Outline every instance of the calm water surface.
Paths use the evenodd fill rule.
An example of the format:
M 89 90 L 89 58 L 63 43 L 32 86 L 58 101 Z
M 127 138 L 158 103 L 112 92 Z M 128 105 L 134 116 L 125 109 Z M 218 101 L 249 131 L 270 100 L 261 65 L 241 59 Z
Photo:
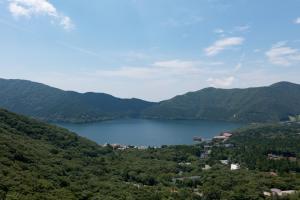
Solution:
M 108 143 L 113 144 L 113 143 L 133 145 L 159 146 L 165 144 L 169 145 L 174 144 L 193 144 L 193 136 L 200 136 L 206 139 L 209 139 L 223 131 L 229 131 L 242 126 L 243 124 L 227 122 L 198 120 L 158 120 L 136 119 L 120 119 L 122 120 L 117 120 L 93 123 L 78 124 L 64 123 L 59 123 L 58 125 L 77 133 L 82 136 L 92 140 L 100 144 Z

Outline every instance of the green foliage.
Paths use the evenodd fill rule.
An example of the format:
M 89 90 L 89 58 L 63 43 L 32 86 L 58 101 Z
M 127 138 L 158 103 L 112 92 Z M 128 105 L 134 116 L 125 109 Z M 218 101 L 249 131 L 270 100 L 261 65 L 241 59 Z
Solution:
M 273 121 L 288 120 L 288 116 L 293 115 L 299 115 L 300 111 L 300 85 L 286 82 L 282 82 L 266 87 L 262 87 L 242 89 L 224 89 L 208 88 L 194 92 L 190 92 L 186 94 L 178 96 L 166 101 L 161 102 L 158 104 L 146 109 L 143 113 L 144 117 L 152 118 L 175 119 L 198 119 L 221 120 L 231 121 L 254 122 L 264 122 Z
M 300 172 L 300 124 L 296 123 L 286 124 L 287 125 L 281 124 L 259 125 L 254 125 L 251 127 L 242 129 L 233 136 L 229 142 L 235 144 L 236 148 L 229 149 L 231 151 L 226 153 L 230 155 L 231 159 L 244 163 L 249 169 L 256 169 L 262 171 L 276 171 L 280 173 L 289 172 Z M 279 157 L 276 159 L 269 159 L 267 154 L 271 154 Z
M 158 149 L 151 148 L 146 150 L 128 149 L 123 151 L 114 150 L 110 147 L 102 147 L 94 143 L 64 129 L 49 125 L 8 112 L 0 109 L 0 199 L 11 200 L 17 199 L 28 200 L 118 200 L 132 200 L 136 199 L 151 200 L 168 200 L 185 199 L 192 200 L 203 199 L 207 200 L 228 199 L 246 199 L 251 200 L 264 199 L 263 192 L 275 187 L 282 189 L 289 189 L 300 190 L 300 177 L 298 171 L 291 172 L 292 168 L 285 168 L 281 171 L 280 165 L 273 169 L 280 172 L 278 176 L 269 176 L 268 168 L 264 168 L 258 163 L 267 160 L 264 152 L 294 153 L 299 159 L 299 138 L 297 133 L 300 125 L 273 125 L 252 127 L 238 131 L 228 142 L 234 143 L 235 147 L 226 148 L 221 145 L 213 147 L 211 156 L 207 159 L 199 159 L 199 155 L 204 151 L 204 144 L 189 146 L 184 145 L 168 146 Z M 218 158 L 228 158 L 233 161 L 242 162 L 242 170 L 230 171 L 228 166 L 220 165 Z M 211 170 L 203 171 L 201 167 L 209 162 L 213 165 Z M 298 199 L 300 195 L 296 194 L 285 199 Z M 256 164 L 252 170 L 251 163 L 246 159 L 251 159 Z M 255 150 L 254 146 L 261 146 Z M 175 178 L 179 178 L 177 182 Z
M 12 80 L 0 79 L 0 106 L 7 109 L 18 113 L 23 114 L 47 121 L 68 122 L 85 122 L 106 120 L 124 117 L 136 117 L 139 115 L 140 111 L 154 104 L 152 103 L 137 99 L 120 99 L 104 93 L 86 93 L 82 94 L 77 92 L 65 91 L 50 87 L 49 86 L 33 82 L 21 80 Z
M 137 117 L 165 119 L 202 119 L 249 122 L 263 122 L 287 120 L 297 120 L 300 113 L 300 86 L 296 84 L 285 82 L 276 83 L 268 87 L 262 87 L 242 89 L 224 89 L 208 88 L 194 92 L 190 92 L 159 103 L 154 103 L 136 99 L 120 99 L 107 94 L 99 93 L 80 93 L 68 91 L 64 91 L 41 84 L 22 80 L 12 80 L 0 79 L 0 106 L 18 113 L 23 114 L 47 121 L 66 122 L 86 122 L 106 120 L 127 117 Z

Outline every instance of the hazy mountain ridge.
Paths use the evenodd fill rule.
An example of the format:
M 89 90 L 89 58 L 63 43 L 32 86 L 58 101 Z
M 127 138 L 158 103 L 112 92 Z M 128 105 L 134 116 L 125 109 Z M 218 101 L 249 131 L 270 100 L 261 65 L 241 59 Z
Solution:
M 117 98 L 107 94 L 101 93 L 79 93 L 71 91 L 65 91 L 42 84 L 23 80 L 12 80 L 0 79 L 0 106 L 9 110 L 44 120 L 51 121 L 85 122 L 92 121 L 97 121 L 109 119 L 113 119 L 123 117 L 135 117 L 139 115 L 140 111 L 152 105 L 154 103 L 136 99 L 125 99 Z
M 183 95 L 177 96 L 169 100 L 160 102 L 159 104 L 149 108 L 143 112 L 143 116 L 149 118 L 178 119 L 200 119 L 219 120 L 234 121 L 257 122 L 287 120 L 289 115 L 296 115 L 300 113 L 300 85 L 287 82 L 279 82 L 267 87 L 257 87 L 242 89 L 227 89 L 207 88 L 194 92 L 190 92 Z
M 162 119 L 203 119 L 228 121 L 261 122 L 287 120 L 289 116 L 300 115 L 300 85 L 288 82 L 280 82 L 269 86 L 248 88 L 244 89 L 220 89 L 211 87 L 177 96 L 171 99 L 157 103 L 149 102 L 138 99 L 125 99 L 117 98 L 108 94 L 88 92 L 89 93 L 79 93 L 71 91 L 65 91 L 42 84 L 23 80 L 14 80 L 0 79 L 0 106 L 9 110 L 36 118 L 48 121 L 71 122 L 88 122 L 130 117 L 136 117 Z

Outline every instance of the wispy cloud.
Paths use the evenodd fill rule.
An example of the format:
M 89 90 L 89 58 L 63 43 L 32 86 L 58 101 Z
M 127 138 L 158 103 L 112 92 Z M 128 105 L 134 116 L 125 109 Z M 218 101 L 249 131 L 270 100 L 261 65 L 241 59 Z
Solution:
M 223 88 L 230 87 L 233 83 L 235 79 L 235 77 L 233 76 L 228 76 L 230 77 L 214 78 L 210 78 L 206 81 L 208 82 L 210 86 L 215 87 L 219 87 Z
M 245 54 L 242 54 L 239 60 L 239 61 L 234 68 L 234 72 L 236 72 L 240 70 L 243 66 L 243 63 L 245 58 Z
M 218 40 L 212 45 L 208 47 L 204 50 L 206 55 L 209 56 L 214 56 L 218 54 L 222 51 L 227 49 L 233 46 L 237 46 L 243 44 L 244 40 L 244 38 L 240 37 L 227 37 L 229 38 L 225 38 Z
M 232 33 L 241 32 L 246 32 L 250 30 L 250 26 L 248 25 L 244 25 L 242 26 L 238 26 L 234 27 L 232 31 L 231 30 Z
M 300 17 L 299 17 L 295 19 L 294 22 L 296 24 L 300 24 Z
M 168 68 L 185 69 L 190 69 L 202 63 L 199 61 L 187 61 L 175 59 L 176 60 L 159 61 L 153 63 L 153 66 L 158 67 L 164 68 Z
M 57 9 L 51 3 L 46 0 L 8 0 L 9 4 L 8 8 L 11 14 L 16 18 L 25 17 L 29 18 L 33 16 L 47 16 L 58 22 L 58 24 L 64 28 L 66 30 L 71 30 L 75 27 L 71 19 L 67 16 L 57 11 Z
M 214 33 L 219 34 L 223 34 L 225 32 L 222 28 L 218 28 L 214 30 Z
M 240 34 L 249 32 L 251 27 L 248 25 L 244 25 L 240 26 L 236 26 L 231 29 L 227 30 L 226 30 L 222 28 L 217 28 L 213 31 L 216 35 L 217 34 L 222 37 L 227 37 L 225 36 L 236 34 Z
M 286 41 L 282 41 L 284 42 L 279 42 L 275 44 L 265 53 L 271 63 L 277 65 L 285 66 L 289 66 L 295 63 L 296 63 L 300 62 L 300 54 L 299 50 L 288 46 Z
M 200 61 L 188 61 L 176 59 L 174 60 L 169 60 L 157 61 L 147 66 L 137 67 L 139 66 L 127 66 L 115 69 L 108 69 L 98 70 L 96 74 L 107 77 L 115 77 L 124 78 L 148 80 L 167 79 L 177 77 L 196 76 L 202 73 L 203 71 Z

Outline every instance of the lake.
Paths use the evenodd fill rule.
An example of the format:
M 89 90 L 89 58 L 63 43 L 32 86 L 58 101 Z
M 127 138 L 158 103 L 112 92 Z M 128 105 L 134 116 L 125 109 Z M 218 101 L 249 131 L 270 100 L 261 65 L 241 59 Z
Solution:
M 137 119 L 119 119 L 121 120 L 116 120 L 92 123 L 77 124 L 67 123 L 57 123 L 56 125 L 66 128 L 84 137 L 94 141 L 100 144 L 110 143 L 111 144 L 118 143 L 116 144 L 136 145 L 155 146 L 181 144 L 194 144 L 193 137 L 196 136 L 201 136 L 202 138 L 209 139 L 223 131 L 229 131 L 242 126 L 243 124 L 238 123 L 214 121 L 198 120 L 159 120 Z

